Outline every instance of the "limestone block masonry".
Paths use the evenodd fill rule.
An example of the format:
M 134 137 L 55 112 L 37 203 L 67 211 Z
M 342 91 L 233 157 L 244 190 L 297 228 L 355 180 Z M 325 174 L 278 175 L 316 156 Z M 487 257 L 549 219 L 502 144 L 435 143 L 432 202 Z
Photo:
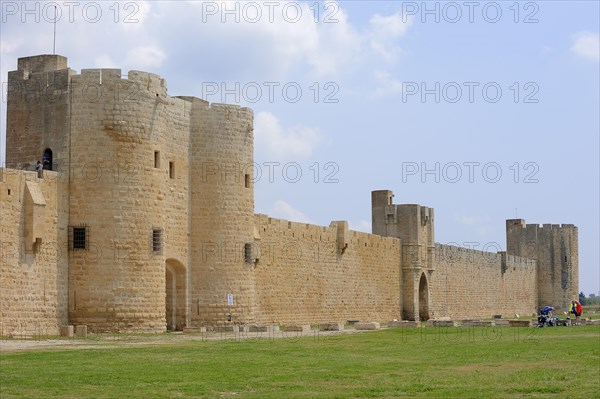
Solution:
M 577 228 L 572 225 L 525 225 L 523 220 L 507 220 L 507 252 L 488 253 L 434 243 L 434 209 L 416 204 L 393 205 L 393 193 L 388 190 L 372 191 L 373 235 L 349 230 L 347 221 L 332 221 L 329 226 L 296 223 L 254 213 L 253 160 L 253 110 L 233 105 L 212 104 L 192 96 L 169 97 L 165 80 L 152 73 L 131 71 L 124 75 L 120 69 L 83 69 L 80 74 L 68 68 L 67 58 L 55 54 L 19 58 L 17 70 L 8 75 L 6 168 L 0 169 L 0 336 L 59 334 L 63 326 L 74 325 L 89 332 L 191 330 L 244 324 L 256 328 L 279 325 L 300 326 L 361 321 L 373 326 L 393 320 L 421 320 L 450 317 L 466 319 L 534 313 L 542 304 L 563 308 L 578 292 Z M 42 177 L 33 171 L 37 160 L 45 162 Z

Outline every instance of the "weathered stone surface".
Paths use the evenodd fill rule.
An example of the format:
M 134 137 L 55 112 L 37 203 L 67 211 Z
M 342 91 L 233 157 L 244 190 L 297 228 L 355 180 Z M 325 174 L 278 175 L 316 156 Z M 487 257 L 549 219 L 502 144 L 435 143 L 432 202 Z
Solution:
M 495 326 L 495 321 L 491 320 L 464 320 L 460 322 L 460 326 L 467 327 L 482 327 Z
M 214 326 L 213 331 L 216 332 L 239 332 L 239 328 L 238 326 L 230 325 L 223 325 L 219 326 Z
M 456 322 L 452 320 L 437 320 L 430 319 L 427 323 L 428 326 L 437 327 L 453 327 L 458 326 Z
M 390 321 L 387 323 L 387 327 L 390 328 L 416 328 L 420 327 L 420 323 L 419 322 L 403 320 L 397 321 L 398 320 L 394 321 Z
M 272 327 L 273 326 L 265 326 L 253 325 L 249 325 L 248 327 L 248 331 L 251 332 L 269 332 L 273 330 Z
M 78 325 L 76 326 L 75 327 L 75 336 L 79 337 L 83 337 L 83 338 L 87 337 L 87 326 L 85 325 Z
M 60 329 L 60 335 L 64 337 L 68 337 L 70 338 L 74 337 L 74 326 L 70 325 L 66 325 L 68 326 L 61 326 Z
M 380 329 L 380 323 L 376 322 L 359 322 L 354 324 L 354 329 L 357 330 L 376 330 Z
M 203 333 L 207 332 L 207 327 L 203 326 L 201 327 L 184 327 L 183 330 L 184 333 Z
M 319 326 L 319 330 L 322 331 L 343 331 L 345 326 L 343 322 L 329 322 L 327 323 L 321 323 Z
M 509 320 L 509 326 L 512 327 L 529 327 L 532 325 L 532 321 L 523 319 L 524 320 Z
M 311 330 L 311 326 L 308 324 L 300 325 L 302 324 L 289 324 L 284 326 L 283 331 L 286 332 L 307 332 Z

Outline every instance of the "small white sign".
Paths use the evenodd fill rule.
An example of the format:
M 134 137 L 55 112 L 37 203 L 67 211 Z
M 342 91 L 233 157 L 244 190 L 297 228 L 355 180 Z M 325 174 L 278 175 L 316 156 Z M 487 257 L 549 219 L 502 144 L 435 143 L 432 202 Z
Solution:
M 228 292 L 227 297 L 228 306 L 233 306 L 233 294 Z

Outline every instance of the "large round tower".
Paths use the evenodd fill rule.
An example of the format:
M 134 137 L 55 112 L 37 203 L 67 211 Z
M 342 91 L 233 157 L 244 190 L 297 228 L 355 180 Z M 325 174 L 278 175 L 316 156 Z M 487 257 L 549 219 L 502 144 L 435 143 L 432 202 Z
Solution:
M 70 157 L 71 161 L 69 247 L 70 264 L 69 283 L 70 288 L 69 311 L 71 324 L 87 324 L 91 330 L 128 330 L 159 331 L 184 328 L 188 324 L 189 222 L 189 172 L 188 163 L 190 102 L 166 96 L 166 84 L 159 76 L 142 72 L 130 72 L 127 79 L 121 79 L 121 70 L 111 69 L 84 70 L 72 78 Z
M 254 233 L 253 159 L 253 112 L 249 109 L 231 105 L 215 104 L 210 105 L 203 100 L 192 99 L 191 169 L 192 207 L 192 274 L 191 307 L 193 324 L 230 322 L 241 323 L 253 320 L 255 298 L 254 257 L 253 249 Z

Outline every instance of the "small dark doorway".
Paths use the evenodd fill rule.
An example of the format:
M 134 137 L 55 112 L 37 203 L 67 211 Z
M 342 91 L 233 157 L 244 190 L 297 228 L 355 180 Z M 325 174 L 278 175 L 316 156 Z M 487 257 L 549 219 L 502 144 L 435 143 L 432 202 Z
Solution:
M 187 325 L 187 295 L 186 297 L 187 288 L 186 269 L 180 262 L 174 259 L 167 259 L 165 266 L 165 278 L 166 288 L 165 292 L 166 318 L 166 326 L 168 331 L 182 331 Z
M 53 170 L 53 157 L 52 150 L 48 148 L 44 151 L 43 158 L 43 162 L 42 160 L 43 165 L 43 169 L 48 170 Z
M 428 285 L 426 277 L 424 273 L 421 276 L 419 284 L 419 320 L 429 320 L 429 310 L 428 306 L 429 298 Z

